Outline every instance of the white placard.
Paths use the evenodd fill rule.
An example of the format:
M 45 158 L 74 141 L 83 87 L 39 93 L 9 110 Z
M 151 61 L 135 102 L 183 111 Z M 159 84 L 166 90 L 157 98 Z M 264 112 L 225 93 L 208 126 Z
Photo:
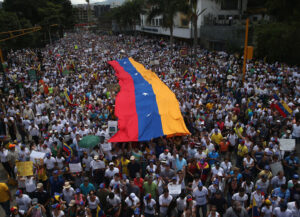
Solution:
M 42 152 L 38 152 L 33 150 L 30 155 L 30 159 L 32 162 L 36 162 L 35 161 L 40 159 L 44 159 L 45 155 L 46 154 Z
M 270 164 L 270 167 L 272 171 L 273 176 L 276 176 L 279 171 L 283 171 L 283 167 L 281 162 L 277 162 Z
M 108 126 L 109 134 L 115 134 L 117 131 L 118 122 L 116 121 L 108 121 Z
M 158 60 L 154 60 L 154 64 L 157 65 L 159 65 L 159 61 Z
M 82 170 L 82 168 L 81 163 L 75 163 L 77 164 L 73 163 L 70 163 L 69 166 L 71 174 L 72 173 L 81 172 Z
M 169 194 L 174 195 L 179 195 L 181 192 L 181 185 L 180 184 L 172 185 L 174 184 L 169 184 L 168 186 Z
M 294 151 L 295 149 L 295 139 L 279 139 L 280 146 L 280 150 L 285 151 Z
M 89 48 L 88 51 L 91 52 L 92 52 L 92 48 Z
M 112 150 L 111 143 L 105 143 L 101 144 L 101 147 L 104 152 Z

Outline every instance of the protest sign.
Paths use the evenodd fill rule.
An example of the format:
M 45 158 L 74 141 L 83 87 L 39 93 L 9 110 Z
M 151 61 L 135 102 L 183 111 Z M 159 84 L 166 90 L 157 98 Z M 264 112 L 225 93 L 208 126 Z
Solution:
M 32 176 L 33 174 L 33 162 L 31 161 L 26 161 L 24 162 L 16 162 L 16 165 L 19 177 L 20 176 Z
M 45 155 L 46 154 L 42 152 L 38 152 L 33 150 L 30 155 L 30 159 L 33 163 L 34 162 L 40 159 L 44 159 Z
M 81 172 L 82 170 L 82 168 L 81 163 L 71 163 L 70 162 L 69 167 L 71 173 Z
M 101 147 L 104 152 L 112 150 L 111 143 L 105 143 L 101 144 Z
M 29 70 L 28 73 L 28 75 L 30 79 L 30 81 L 36 81 L 37 79 L 36 71 L 34 70 Z
M 154 64 L 157 65 L 159 65 L 159 61 L 158 60 L 154 60 Z
M 168 186 L 169 194 L 174 195 L 179 195 L 181 192 L 181 185 L 180 184 L 172 185 L 174 184 L 169 184 Z
M 295 149 L 295 139 L 279 139 L 280 146 L 280 150 L 285 151 L 294 151 Z
M 280 171 L 283 171 L 283 167 L 281 162 L 276 162 L 271 164 L 270 165 L 270 166 L 272 173 L 274 176 L 278 174 L 277 173 Z
M 116 121 L 108 121 L 108 126 L 109 134 L 115 134 L 117 132 L 118 122 Z

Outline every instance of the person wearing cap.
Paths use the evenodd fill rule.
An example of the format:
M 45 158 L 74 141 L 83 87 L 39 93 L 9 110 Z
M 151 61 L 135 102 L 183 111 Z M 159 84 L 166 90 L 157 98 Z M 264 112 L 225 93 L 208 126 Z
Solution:
M 116 167 L 115 166 L 113 162 L 110 162 L 109 165 L 109 169 L 108 167 L 105 171 L 105 177 L 107 181 L 108 184 L 109 182 L 113 177 L 115 174 L 119 173 L 119 169 Z
M 8 152 L 8 150 L 3 146 L 5 145 L 0 145 L 0 159 L 3 166 L 6 171 L 10 177 L 13 177 L 14 176 L 14 172 L 12 168 L 11 168 L 7 158 Z
M 92 177 L 94 178 L 94 183 L 97 185 L 104 181 L 105 167 L 106 169 L 105 163 L 103 157 L 105 156 L 101 153 L 100 155 L 95 155 L 93 160 L 91 161 L 90 165 L 92 173 Z
M 131 216 L 136 208 L 140 206 L 140 199 L 133 193 L 131 193 L 127 198 L 126 196 L 125 202 L 126 206 L 125 209 L 128 216 Z
M 163 193 L 163 194 L 159 196 L 160 213 L 160 217 L 166 216 L 167 214 L 168 208 L 172 201 L 173 198 L 170 194 L 169 196 L 169 192 L 168 188 L 164 188 Z
M 69 204 L 68 203 L 67 216 L 73 217 L 76 217 L 76 214 L 77 208 L 75 200 L 71 200 Z
M 89 182 L 89 178 L 87 177 L 84 178 L 84 184 L 83 182 L 80 186 L 81 193 L 86 196 L 88 195 L 90 191 L 95 191 L 95 188 L 93 184 Z
M 50 190 L 50 194 L 53 195 L 54 195 L 55 192 L 61 192 L 63 188 L 64 182 L 65 182 L 63 177 L 59 172 L 58 170 L 54 170 L 51 177 L 49 178 Z
M 7 216 L 14 217 L 22 217 L 26 216 L 23 214 L 27 214 L 23 211 L 18 209 L 20 208 L 16 207 L 18 206 L 14 206 L 10 208 L 10 215 Z
M 283 164 L 287 178 L 291 178 L 296 172 L 296 171 L 300 166 L 300 162 L 298 157 L 296 155 L 295 157 L 295 152 L 292 152 L 284 159 Z
M 27 213 L 27 216 L 42 216 L 46 215 L 46 211 L 45 207 L 41 204 L 38 203 L 38 199 L 37 198 L 33 198 L 32 201 L 32 205 L 29 209 Z
M 206 216 L 207 212 L 207 208 L 208 196 L 209 193 L 207 188 L 203 186 L 203 185 L 201 181 L 198 182 L 198 187 L 193 190 L 193 197 L 195 198 L 196 204 L 196 217 L 200 217 L 200 209 L 201 207 L 202 215 L 202 216 Z
M 139 162 L 135 160 L 135 156 L 132 155 L 130 158 L 130 162 L 128 163 L 127 168 L 129 173 L 129 177 L 134 179 L 135 177 L 136 179 L 136 174 L 139 173 L 140 175 L 142 171 L 141 170 L 141 166 Z
M 52 209 L 52 216 L 55 217 L 62 217 L 66 214 L 63 213 L 65 212 L 61 210 L 61 207 L 59 203 L 58 203 L 51 205 Z
M 270 181 L 265 173 L 264 175 L 260 176 L 261 177 L 257 180 L 256 185 L 256 186 L 260 186 L 261 190 L 263 194 L 268 194 L 270 192 L 271 184 L 270 186 Z
M 290 197 L 290 190 L 288 189 L 286 184 L 283 184 L 279 187 L 274 189 L 272 193 L 276 194 L 279 197 L 286 203 L 289 201 Z
M 217 208 L 217 212 L 220 213 L 220 214 L 222 217 L 225 212 L 227 207 L 227 203 L 223 195 L 222 191 L 218 190 L 217 190 L 210 201 L 209 202 L 210 205 L 212 206 L 216 206 Z
M 260 174 L 259 172 L 258 177 L 261 177 L 265 175 L 267 176 L 267 179 L 271 179 L 273 176 L 272 171 L 271 173 L 271 169 L 269 165 L 265 165 L 264 170 L 260 171 Z
M 211 182 L 213 183 L 208 187 L 208 194 L 209 192 L 208 196 L 210 200 L 212 197 L 213 197 L 217 190 L 220 190 L 219 184 L 219 180 L 217 178 L 213 178 L 215 179 Z
M 169 149 L 164 149 L 164 152 L 159 155 L 159 160 L 162 161 L 168 161 L 166 162 L 171 163 L 172 157 L 170 151 L 169 153 Z
M 63 191 L 62 191 L 64 200 L 64 202 L 65 200 L 67 204 L 71 203 L 69 202 L 74 199 L 75 191 L 71 186 L 69 182 L 65 182 L 64 186 L 63 187 Z
M 144 198 L 143 200 L 144 206 L 144 211 L 145 217 L 154 217 L 156 208 L 156 201 L 153 199 L 151 194 L 149 193 L 147 193 Z
M 246 145 L 245 146 L 245 141 L 241 141 L 238 146 L 237 153 L 237 160 L 236 165 L 240 168 L 242 168 L 243 162 L 244 157 L 249 153 L 249 151 Z
M 31 204 L 31 199 L 27 194 L 23 194 L 22 190 L 17 190 L 15 194 L 16 196 L 16 204 L 18 205 L 19 209 L 20 210 L 25 212 L 25 214 L 28 210 Z
M 250 199 L 250 204 L 249 209 L 253 208 L 253 207 L 256 203 L 256 207 L 259 209 L 261 208 L 264 201 L 264 196 L 261 191 L 261 187 L 260 186 L 256 186 L 256 190 L 253 192 L 252 193 Z M 253 204 L 254 202 L 255 200 L 255 204 Z
M 14 171 L 16 160 L 18 160 L 18 151 L 16 151 L 15 146 L 17 145 L 13 144 L 9 144 L 9 150 L 7 154 L 7 160 L 9 164 L 9 166 L 11 169 L 11 171 Z M 11 172 L 11 178 L 15 179 L 16 177 L 14 172 Z
M 262 207 L 260 215 L 263 217 L 272 217 L 272 215 L 273 209 L 271 205 L 272 205 L 272 202 L 268 199 L 266 199 L 264 203 L 264 206 Z
M 104 210 L 105 211 L 107 207 L 107 203 L 106 199 L 109 194 L 110 193 L 108 189 L 106 188 L 105 183 L 101 183 L 99 186 L 99 188 L 96 192 L 96 195 L 99 199 L 101 205 Z
M 50 210 L 48 206 L 48 205 L 50 201 L 50 194 L 46 191 L 44 190 L 43 183 L 38 183 L 36 189 L 36 190 L 33 194 L 32 198 L 37 198 L 39 204 L 43 205 L 46 210 L 47 215 L 50 215 Z
M 8 217 L 10 213 L 10 201 L 12 201 L 12 199 L 10 191 L 6 183 L 0 182 L 0 204 L 3 209 Z

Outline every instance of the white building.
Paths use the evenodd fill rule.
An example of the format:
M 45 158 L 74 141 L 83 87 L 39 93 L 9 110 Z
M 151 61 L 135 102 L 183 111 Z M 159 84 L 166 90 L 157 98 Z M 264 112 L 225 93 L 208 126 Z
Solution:
M 198 11 L 202 11 L 203 9 L 207 9 L 198 18 L 198 25 L 197 29 L 198 33 L 198 37 L 201 39 L 205 38 L 206 33 L 214 35 L 226 34 L 226 32 L 231 32 L 234 24 L 243 24 L 242 18 L 244 13 L 247 9 L 247 4 L 248 0 L 226 0 L 222 1 L 212 0 L 198 0 Z M 161 35 L 170 35 L 169 29 L 161 27 L 162 20 L 160 16 L 156 17 L 149 22 L 147 22 L 147 15 L 141 15 L 141 20 L 140 25 L 136 26 L 136 30 L 144 32 L 156 34 Z M 193 39 L 193 31 L 191 22 L 189 22 L 186 16 L 180 13 L 174 18 L 174 28 L 173 33 L 174 37 L 189 39 Z M 224 29 L 220 33 L 215 31 L 220 29 Z M 212 39 L 212 41 L 218 41 L 218 39 Z M 227 36 L 230 38 L 231 36 Z

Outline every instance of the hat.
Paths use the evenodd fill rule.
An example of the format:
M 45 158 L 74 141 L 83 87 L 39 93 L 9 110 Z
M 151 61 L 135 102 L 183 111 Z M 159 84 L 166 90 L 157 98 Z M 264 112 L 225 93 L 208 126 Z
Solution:
M 198 182 L 198 187 L 202 187 L 203 185 L 201 181 Z
M 46 153 L 46 157 L 50 157 L 52 155 L 50 153 Z M 46 146 L 47 146 L 47 145 L 46 144 Z
M 14 148 L 15 148 L 15 144 L 9 144 L 9 149 Z
M 149 193 L 147 193 L 145 197 L 145 199 L 151 199 L 152 195 Z
M 53 173 L 53 174 L 57 175 L 58 174 L 58 170 L 54 170 Z
M 131 160 L 135 160 L 135 156 L 131 156 L 130 159 Z
M 69 207 L 71 207 L 75 205 L 76 204 L 75 200 L 71 200 L 69 204 Z
M 32 204 L 35 205 L 38 203 L 38 199 L 37 198 L 33 198 L 32 200 Z
M 168 152 L 169 152 L 169 149 L 166 149 L 163 151 Z
M 271 205 L 272 204 L 270 200 L 268 199 L 266 199 L 265 202 L 266 205 Z
M 105 187 L 105 183 L 102 183 L 99 185 L 100 189 L 106 188 Z
M 293 179 L 299 179 L 299 175 L 298 174 L 294 174 L 293 177 Z
M 98 154 L 97 156 L 96 154 L 94 157 L 94 160 L 98 160 L 99 158 Z
M 134 211 L 135 216 L 136 215 L 139 215 L 140 213 L 140 209 L 138 208 L 137 207 Z
M 64 189 L 72 187 L 71 186 L 69 182 L 65 182 L 64 186 L 63 187 Z
M 88 177 L 84 177 L 84 181 L 89 181 L 89 178 Z
M 132 193 L 128 196 L 132 199 L 134 199 L 136 197 L 135 193 Z
M 177 177 L 175 176 L 171 178 L 173 179 L 171 180 L 177 180 Z
M 43 183 L 38 183 L 37 185 L 37 189 L 41 189 L 43 187 Z
M 54 209 L 59 208 L 60 207 L 59 203 L 55 203 L 57 204 L 53 204 L 51 207 Z
M 76 191 L 76 193 L 80 193 L 81 192 L 79 188 L 77 188 Z
M 114 164 L 115 163 L 111 162 L 110 161 L 109 166 L 114 166 Z
M 18 209 L 16 206 L 14 206 L 10 208 L 10 211 L 13 212 Z
M 16 196 L 20 196 L 18 195 L 22 194 L 22 190 L 17 190 L 15 194 Z
M 219 184 L 219 180 L 217 179 L 216 178 L 213 182 L 213 184 L 219 185 L 217 184 Z
M 257 185 L 256 188 L 256 190 L 261 190 L 262 189 L 261 186 Z
M 187 197 L 187 201 L 192 201 L 193 199 L 191 195 L 187 195 L 186 199 Z
M 269 170 L 270 168 L 269 164 L 268 166 L 267 164 L 264 168 L 265 170 Z

